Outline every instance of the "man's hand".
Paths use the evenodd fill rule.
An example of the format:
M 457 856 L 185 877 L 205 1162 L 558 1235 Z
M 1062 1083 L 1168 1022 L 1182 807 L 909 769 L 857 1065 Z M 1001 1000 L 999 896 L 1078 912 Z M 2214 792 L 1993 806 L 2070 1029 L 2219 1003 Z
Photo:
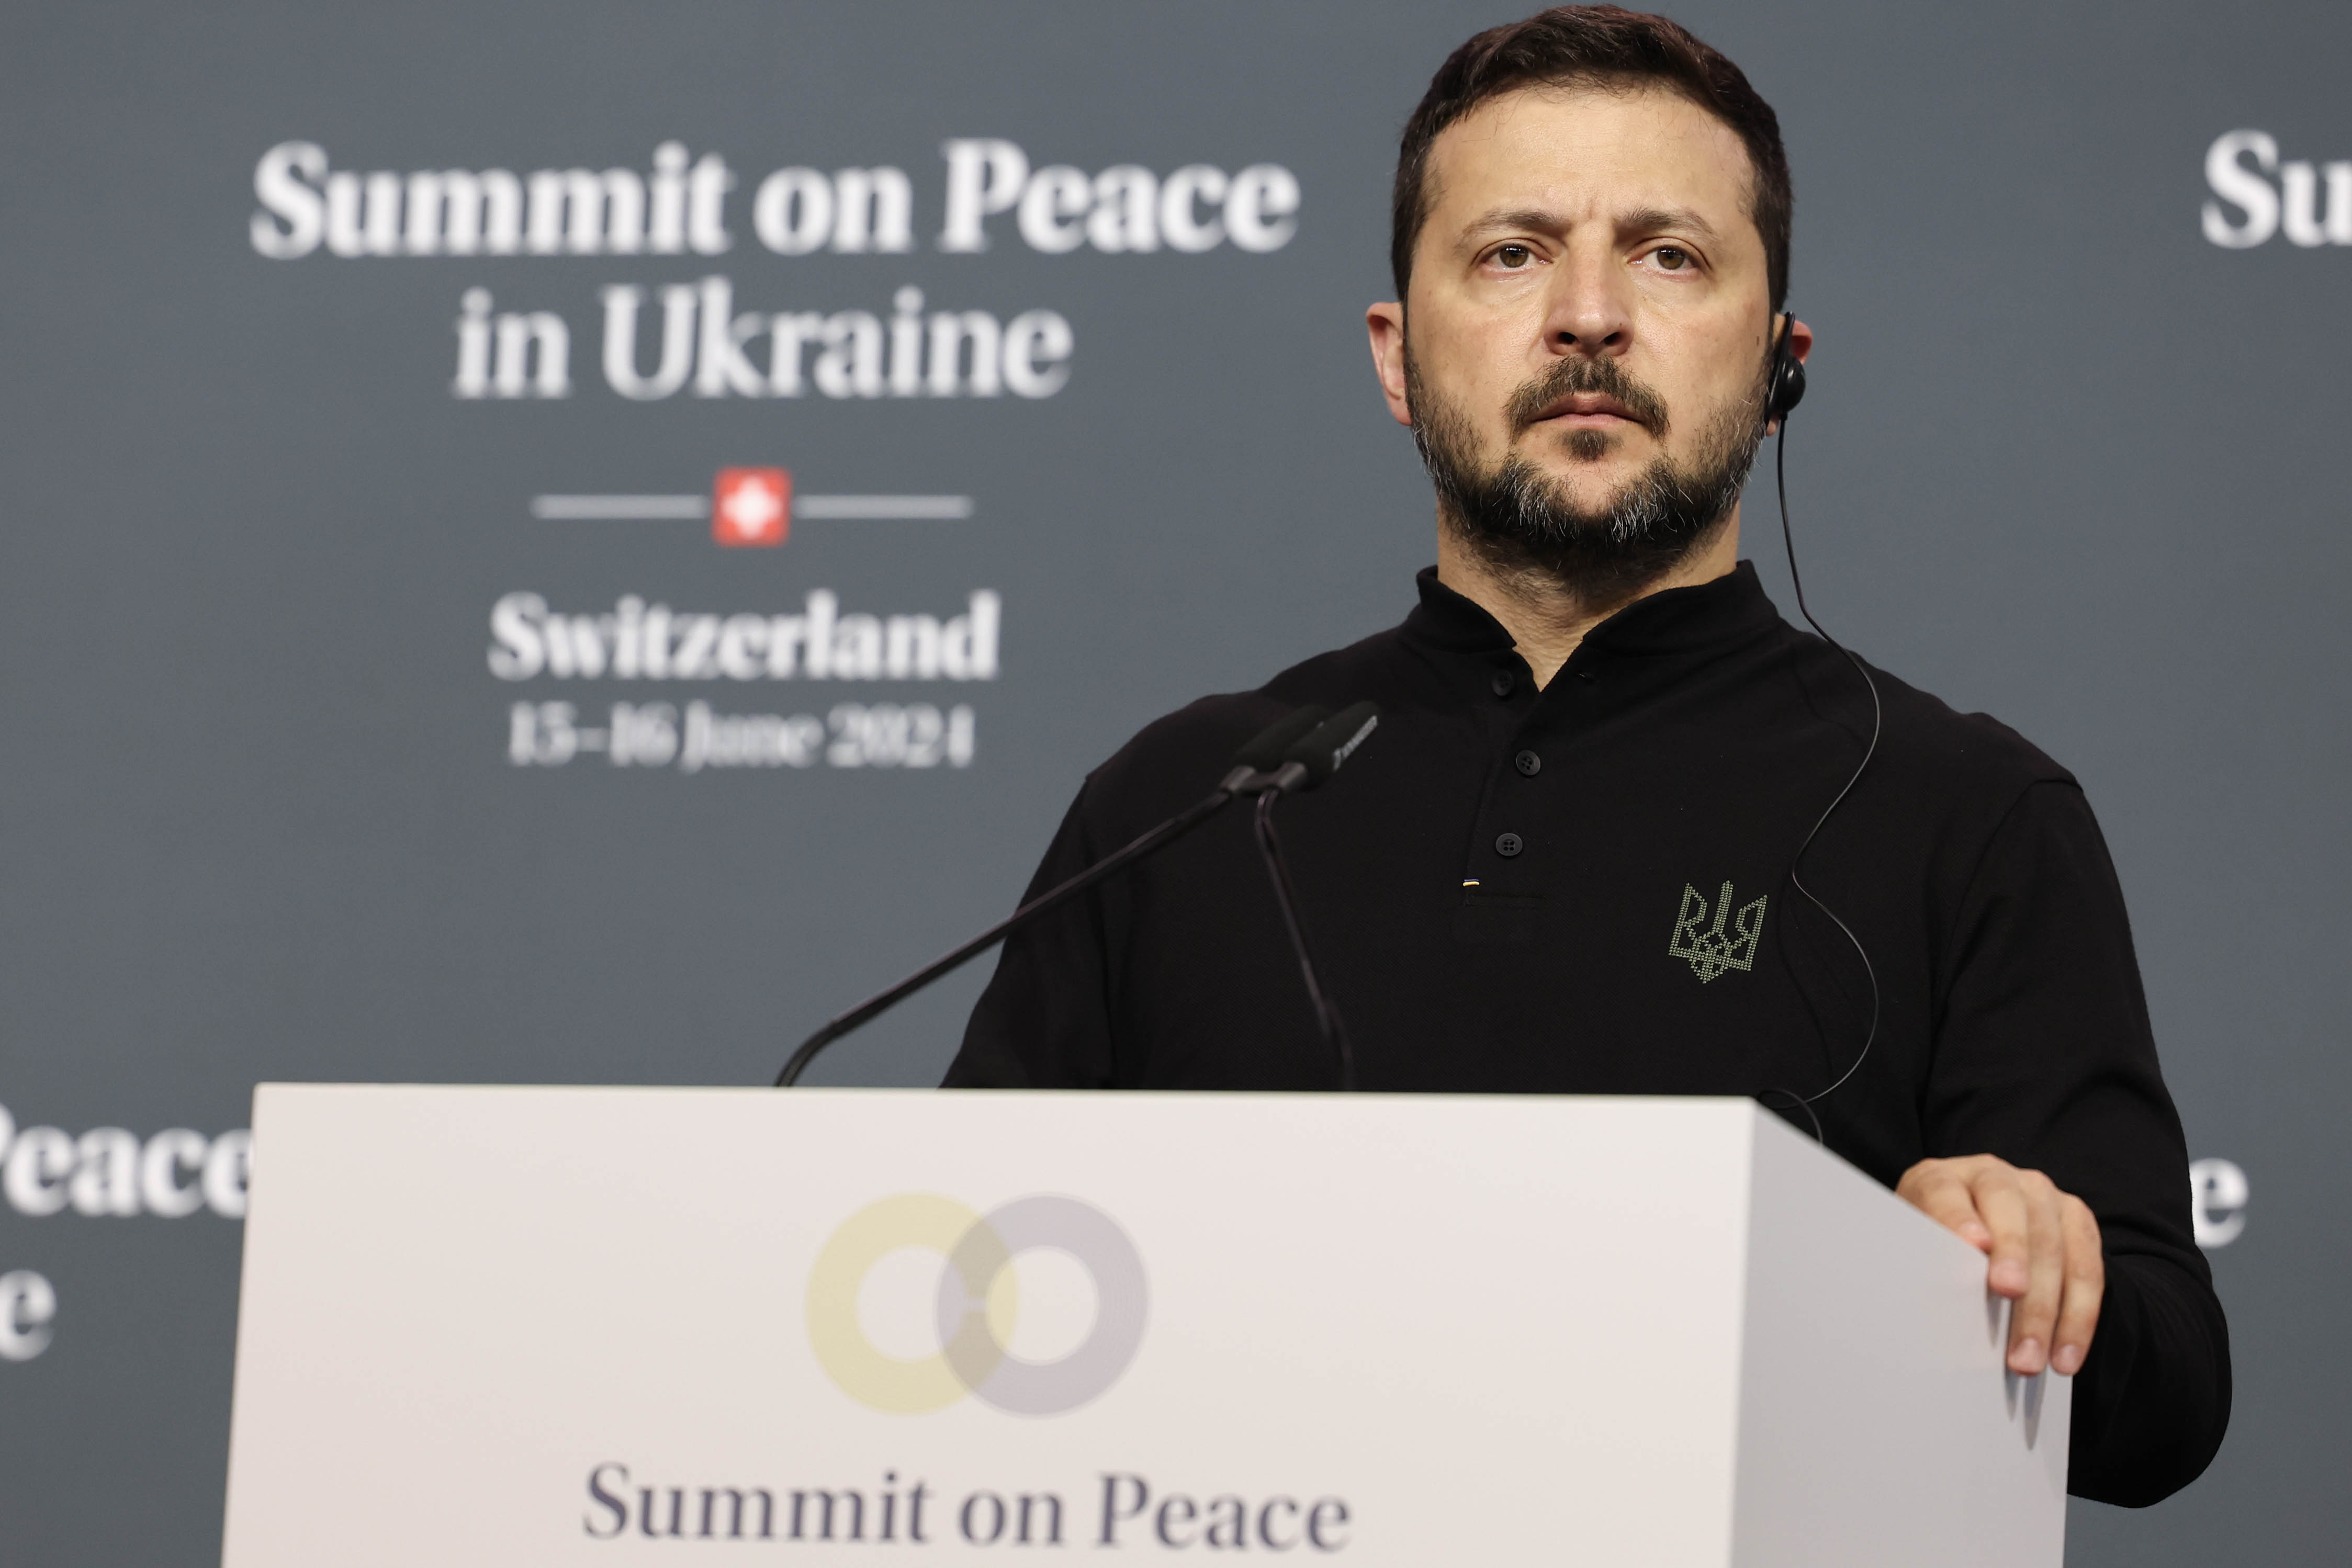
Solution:
M 1903 1175 L 1896 1194 L 1990 1256 L 1988 1285 L 1993 1292 L 2013 1301 L 2006 1364 L 2018 1375 L 2037 1375 L 2047 1365 L 2068 1376 L 2080 1370 L 2095 1333 L 2104 1291 L 2105 1274 L 2100 1229 L 2089 1207 L 2039 1171 L 2021 1169 L 1994 1155 L 1982 1155 L 1920 1161 Z

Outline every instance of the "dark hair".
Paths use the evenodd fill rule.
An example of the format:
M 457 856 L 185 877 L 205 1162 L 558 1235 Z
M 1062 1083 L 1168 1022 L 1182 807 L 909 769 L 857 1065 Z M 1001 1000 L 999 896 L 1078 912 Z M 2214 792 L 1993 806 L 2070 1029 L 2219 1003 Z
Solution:
M 1440 68 L 1403 131 L 1392 195 L 1391 268 L 1399 300 L 1403 300 L 1412 271 L 1412 252 L 1428 214 L 1427 175 L 1430 150 L 1440 133 L 1489 99 L 1531 86 L 1658 84 L 1679 93 L 1733 129 L 1747 149 L 1755 173 L 1750 212 L 1765 245 L 1770 301 L 1776 311 L 1785 304 L 1793 199 L 1790 173 L 1776 115 L 1730 60 L 1670 19 L 1605 5 L 1558 6 L 1524 20 L 1483 31 L 1457 48 Z

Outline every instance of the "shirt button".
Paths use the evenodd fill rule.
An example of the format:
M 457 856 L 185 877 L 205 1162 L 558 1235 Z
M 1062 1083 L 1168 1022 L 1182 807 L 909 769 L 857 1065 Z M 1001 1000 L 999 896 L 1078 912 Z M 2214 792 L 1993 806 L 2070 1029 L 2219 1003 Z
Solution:
M 1495 842 L 1495 848 L 1497 853 L 1506 858 L 1517 857 L 1525 847 L 1522 838 L 1515 832 L 1505 832 L 1497 837 Z
M 1542 761 L 1539 756 L 1531 750 L 1520 750 L 1514 758 L 1515 767 L 1523 776 L 1533 777 L 1540 771 Z
M 1492 678 L 1491 688 L 1497 697 L 1506 697 L 1510 695 L 1516 684 L 1514 675 L 1508 671 L 1497 671 Z

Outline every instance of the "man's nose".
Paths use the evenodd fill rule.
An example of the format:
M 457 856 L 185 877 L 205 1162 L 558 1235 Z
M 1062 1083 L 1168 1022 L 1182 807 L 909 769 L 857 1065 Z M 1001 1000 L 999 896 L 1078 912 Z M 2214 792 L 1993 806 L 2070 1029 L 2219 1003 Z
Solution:
M 1551 352 L 1595 357 L 1622 356 L 1631 348 L 1633 319 L 1630 283 L 1614 256 L 1569 256 L 1557 270 L 1544 325 L 1545 344 Z

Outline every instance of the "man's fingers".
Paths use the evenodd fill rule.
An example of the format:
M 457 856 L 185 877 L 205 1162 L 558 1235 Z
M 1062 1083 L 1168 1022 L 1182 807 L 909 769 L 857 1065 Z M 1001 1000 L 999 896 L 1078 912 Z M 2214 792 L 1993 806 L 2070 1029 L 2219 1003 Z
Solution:
M 2020 1170 L 1996 1155 L 1921 1159 L 1902 1175 L 1897 1194 L 1950 1230 L 1988 1252 L 1987 1284 L 1991 1292 L 2012 1301 L 2006 1364 L 2016 1374 L 2034 1376 L 2048 1367 L 2071 1376 L 2084 1364 L 2103 1302 L 2105 1277 L 2099 1227 L 2089 1207 L 2037 1170 Z
M 1976 1209 L 1992 1237 L 1987 1283 L 1995 1293 L 2015 1301 L 2025 1297 L 2031 1286 L 2031 1212 L 2014 1169 L 2003 1166 L 1982 1170 L 1970 1185 Z
M 2073 1376 L 2084 1364 L 2096 1324 L 2104 1293 L 2104 1260 L 2099 1227 L 2088 1206 L 2072 1196 L 2061 1196 L 2062 1223 L 2065 1241 L 2064 1297 L 2053 1333 L 2053 1370 Z
M 2060 1194 L 2054 1185 L 2037 1172 L 2016 1172 L 2015 1181 L 2027 1215 L 2027 1289 L 2012 1310 L 2008 1365 L 2021 1375 L 2038 1375 L 2047 1364 L 2065 1283 L 2065 1239 Z
M 1981 1249 L 1991 1245 L 1991 1234 L 1979 1217 L 1973 1194 L 1964 1177 L 1944 1162 L 1929 1162 L 1906 1175 L 1897 1193 L 1933 1219 Z

